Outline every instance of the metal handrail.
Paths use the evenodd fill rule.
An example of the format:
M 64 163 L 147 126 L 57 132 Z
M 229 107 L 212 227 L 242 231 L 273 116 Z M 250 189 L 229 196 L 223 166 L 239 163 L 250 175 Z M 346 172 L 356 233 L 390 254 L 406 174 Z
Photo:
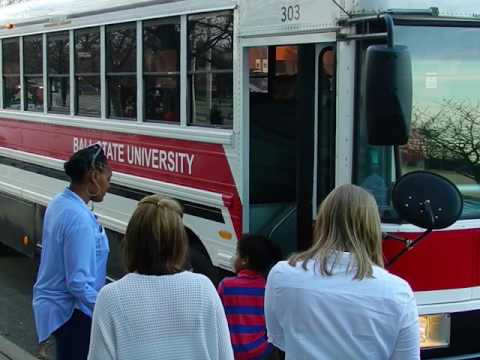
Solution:
M 296 205 L 293 205 L 277 223 L 271 230 L 268 236 L 268 238 L 272 239 L 272 236 L 277 229 L 295 212 L 297 208 Z

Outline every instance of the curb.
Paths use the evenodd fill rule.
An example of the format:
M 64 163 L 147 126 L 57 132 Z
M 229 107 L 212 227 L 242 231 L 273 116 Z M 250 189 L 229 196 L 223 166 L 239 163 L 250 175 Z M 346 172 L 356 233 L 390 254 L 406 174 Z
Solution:
M 0 336 L 0 360 L 37 360 L 39 359 L 22 349 L 12 342 L 4 337 Z

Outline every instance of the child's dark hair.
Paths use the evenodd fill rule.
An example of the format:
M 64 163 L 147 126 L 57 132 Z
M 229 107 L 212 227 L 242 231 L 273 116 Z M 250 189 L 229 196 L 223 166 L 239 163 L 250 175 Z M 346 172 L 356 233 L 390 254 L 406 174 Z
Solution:
M 238 256 L 248 260 L 247 268 L 261 273 L 266 276 L 273 265 L 282 259 L 282 254 L 279 247 L 271 242 L 271 240 L 262 235 L 248 234 L 244 234 L 241 238 L 237 245 Z
M 71 156 L 69 160 L 64 163 L 64 168 L 66 173 L 71 179 L 72 183 L 76 183 L 81 182 L 84 177 L 89 170 L 96 169 L 100 170 L 104 168 L 107 164 L 107 159 L 100 144 L 96 144 L 80 150 L 75 153 Z

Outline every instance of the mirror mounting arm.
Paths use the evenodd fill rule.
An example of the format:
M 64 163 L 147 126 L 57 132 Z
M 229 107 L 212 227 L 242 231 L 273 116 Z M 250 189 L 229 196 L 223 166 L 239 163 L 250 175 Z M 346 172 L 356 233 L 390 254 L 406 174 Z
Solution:
M 394 41 L 394 20 L 392 14 L 386 13 L 382 13 L 373 16 L 361 17 L 350 17 L 346 19 L 342 19 L 337 22 L 340 27 L 345 27 L 354 25 L 359 24 L 368 24 L 370 21 L 374 21 L 384 19 L 386 27 L 386 32 L 378 33 L 366 33 L 350 35 L 345 34 L 341 32 L 338 35 L 339 41 L 373 40 L 383 39 L 387 39 L 387 46 L 392 49 L 395 44 Z
M 401 239 L 402 242 L 406 245 L 404 249 L 403 249 L 389 260 L 386 265 L 385 267 L 388 268 L 390 267 L 402 257 L 402 256 L 415 247 L 427 236 L 432 232 L 432 229 L 428 229 L 416 239 L 412 241 L 407 239 Z M 387 236 L 393 238 L 391 239 L 401 240 L 388 234 Z
M 407 246 L 413 241 L 408 239 L 407 239 L 396 236 L 389 233 L 382 233 L 382 236 L 383 240 L 394 240 L 402 243 L 403 245 Z
M 402 176 L 401 157 L 400 153 L 400 149 L 399 145 L 394 145 L 393 147 L 394 151 L 395 171 L 396 180 L 398 181 Z
M 387 44 L 389 48 L 393 48 L 394 44 L 394 22 L 393 17 L 389 14 L 382 14 L 384 15 L 379 15 L 379 19 L 382 16 L 385 21 L 387 33 Z

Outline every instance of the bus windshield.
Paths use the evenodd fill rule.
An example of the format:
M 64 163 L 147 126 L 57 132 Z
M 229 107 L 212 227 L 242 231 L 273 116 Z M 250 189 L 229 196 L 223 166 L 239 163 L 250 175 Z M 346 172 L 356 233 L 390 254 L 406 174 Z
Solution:
M 411 133 L 409 143 L 400 149 L 402 174 L 419 170 L 427 170 L 444 176 L 456 184 L 464 196 L 465 204 L 462 219 L 480 218 L 480 29 L 474 28 L 410 26 L 397 26 L 395 34 L 395 43 L 408 46 L 412 57 L 413 79 L 413 104 Z M 375 196 L 384 220 L 393 219 L 395 215 L 390 206 L 390 192 L 395 174 L 394 170 L 393 151 L 391 147 L 367 146 L 365 119 L 360 118 L 357 128 L 359 139 L 357 143 L 356 182 L 368 190 Z

